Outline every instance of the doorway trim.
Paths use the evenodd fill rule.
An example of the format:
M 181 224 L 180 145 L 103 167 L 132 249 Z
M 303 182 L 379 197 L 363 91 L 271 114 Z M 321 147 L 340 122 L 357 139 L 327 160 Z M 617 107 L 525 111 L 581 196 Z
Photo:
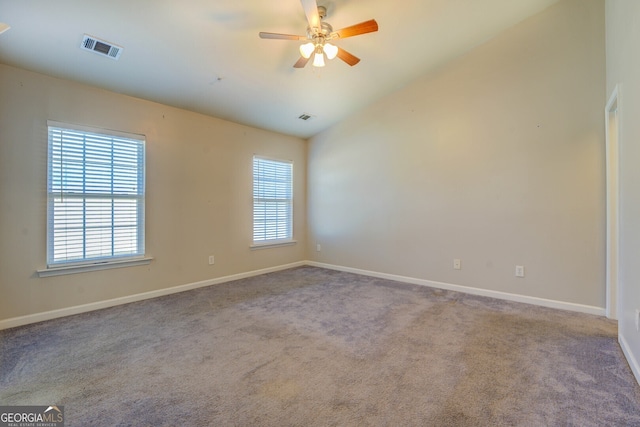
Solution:
M 611 319 L 618 319 L 618 292 L 619 270 L 619 86 L 616 84 L 605 107 L 605 121 L 606 125 L 605 132 L 606 168 L 606 316 Z

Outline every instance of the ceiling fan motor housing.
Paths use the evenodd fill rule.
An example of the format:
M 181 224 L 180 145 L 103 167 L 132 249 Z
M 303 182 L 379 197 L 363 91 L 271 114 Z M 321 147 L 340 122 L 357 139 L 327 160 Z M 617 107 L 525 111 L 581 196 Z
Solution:
M 330 36 L 333 31 L 332 26 L 327 22 L 321 22 L 320 28 L 315 28 L 307 27 L 307 36 L 310 40 L 314 40 L 316 38 L 321 37 L 327 40 L 330 39 Z

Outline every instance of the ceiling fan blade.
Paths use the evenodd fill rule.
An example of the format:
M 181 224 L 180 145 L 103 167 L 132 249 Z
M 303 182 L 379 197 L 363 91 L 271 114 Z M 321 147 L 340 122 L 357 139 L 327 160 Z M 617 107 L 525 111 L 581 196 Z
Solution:
M 345 50 L 341 48 L 338 48 L 337 58 L 338 57 L 339 58 L 351 66 L 353 66 L 360 62 L 360 59 Z
M 305 58 L 302 56 L 301 56 L 298 61 L 294 64 L 294 68 L 304 68 L 308 62 L 309 62 L 310 58 Z
M 332 34 L 332 36 L 336 36 L 340 38 L 343 38 L 355 36 L 362 34 L 378 31 L 378 23 L 373 19 L 358 24 L 335 31 Z
M 301 0 L 302 6 L 305 12 L 309 25 L 309 27 L 314 28 L 320 28 L 320 18 L 318 12 L 318 8 L 316 0 Z
M 272 39 L 293 40 L 307 40 L 306 36 L 293 35 L 276 33 L 264 32 L 260 32 L 259 34 L 260 38 L 267 39 Z

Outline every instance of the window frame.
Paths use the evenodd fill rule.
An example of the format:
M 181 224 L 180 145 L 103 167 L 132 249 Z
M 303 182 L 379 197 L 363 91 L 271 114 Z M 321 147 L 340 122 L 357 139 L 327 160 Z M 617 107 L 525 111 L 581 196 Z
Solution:
M 252 161 L 252 229 L 252 238 L 251 249 L 258 249 L 297 244 L 297 242 L 294 237 L 294 161 L 290 160 L 275 158 L 254 154 Z M 290 195 L 287 200 L 288 208 L 288 218 L 287 223 L 288 235 L 285 237 L 279 237 L 268 239 L 256 240 L 256 200 L 264 201 L 264 198 L 256 197 L 256 161 L 260 161 L 286 165 L 290 166 L 290 179 L 288 183 L 289 188 L 288 191 Z M 261 231 L 265 233 L 266 229 Z M 269 198 L 272 200 L 275 198 Z
M 40 277 L 127 266 L 146 264 L 150 262 L 152 258 L 145 255 L 146 146 L 146 137 L 142 135 L 100 128 L 65 123 L 49 120 L 47 124 L 47 177 L 46 268 L 38 271 Z M 131 147 L 138 152 L 133 156 L 134 161 L 126 165 L 137 164 L 135 171 L 135 189 L 131 192 L 116 189 L 117 185 L 122 185 L 121 179 L 130 179 L 131 175 L 114 174 L 114 163 L 110 163 L 111 174 L 109 178 L 93 181 L 95 185 L 106 186 L 108 190 L 103 189 L 91 191 L 87 190 L 87 164 L 84 155 L 87 142 L 83 141 L 77 144 L 83 148 L 83 156 L 80 165 L 82 189 L 72 189 L 70 185 L 63 191 L 64 185 L 54 183 L 54 172 L 59 179 L 63 179 L 63 172 L 54 170 L 54 134 L 61 130 L 83 134 L 83 138 L 94 135 L 99 139 L 103 138 L 124 139 L 131 140 Z M 82 223 L 81 227 L 83 236 L 77 240 L 82 246 L 82 256 L 59 260 L 55 258 L 54 201 L 64 194 L 82 202 L 82 209 L 78 217 Z M 96 202 L 102 199 L 111 201 L 111 228 L 102 226 L 98 230 L 107 230 L 111 241 L 98 250 L 99 254 L 91 256 L 86 253 L 90 238 L 86 237 L 87 221 L 91 219 L 90 214 L 86 209 L 86 200 Z M 128 241 L 133 252 L 120 254 L 115 253 L 117 236 L 113 209 L 117 200 L 124 202 L 123 209 L 128 212 L 123 213 L 125 219 L 132 219 L 135 230 L 135 239 Z M 111 255 L 104 255 L 103 248 L 110 246 Z M 112 144 L 108 152 L 113 157 L 116 152 Z M 127 200 L 137 202 L 127 205 Z M 130 206 L 135 206 L 132 212 Z M 100 148 L 93 148 L 97 152 Z

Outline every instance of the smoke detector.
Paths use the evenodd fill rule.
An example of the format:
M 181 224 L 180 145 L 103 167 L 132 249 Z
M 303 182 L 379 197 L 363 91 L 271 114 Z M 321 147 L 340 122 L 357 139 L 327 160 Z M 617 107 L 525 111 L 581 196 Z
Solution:
M 123 50 L 122 47 L 98 38 L 85 34 L 80 47 L 84 50 L 87 50 L 93 52 L 102 56 L 105 56 L 115 60 L 118 60 Z

